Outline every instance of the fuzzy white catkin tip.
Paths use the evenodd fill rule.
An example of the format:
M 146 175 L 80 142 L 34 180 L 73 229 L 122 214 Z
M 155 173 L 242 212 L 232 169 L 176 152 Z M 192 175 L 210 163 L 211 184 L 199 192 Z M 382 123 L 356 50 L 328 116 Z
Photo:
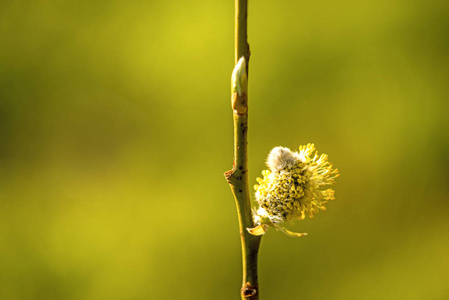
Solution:
M 246 60 L 244 56 L 242 56 L 236 64 L 232 74 L 231 81 L 231 89 L 232 93 L 236 93 L 236 91 L 240 97 L 243 93 L 247 94 L 248 84 L 247 74 L 246 67 Z
M 266 163 L 272 172 L 278 172 L 281 170 L 285 169 L 285 168 L 294 166 L 295 164 L 298 160 L 297 156 L 288 148 L 282 147 L 276 147 L 271 150 L 271 151 L 268 156 L 267 161 Z

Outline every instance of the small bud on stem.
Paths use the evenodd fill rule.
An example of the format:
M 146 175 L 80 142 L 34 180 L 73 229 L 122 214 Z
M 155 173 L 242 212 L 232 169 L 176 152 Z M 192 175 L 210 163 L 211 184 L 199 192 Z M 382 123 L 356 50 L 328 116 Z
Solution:
M 241 115 L 246 114 L 248 109 L 248 102 L 247 98 L 248 84 L 246 59 L 243 55 L 239 60 L 234 69 L 232 73 L 231 82 L 231 91 L 232 95 L 231 100 L 232 108 L 236 114 Z

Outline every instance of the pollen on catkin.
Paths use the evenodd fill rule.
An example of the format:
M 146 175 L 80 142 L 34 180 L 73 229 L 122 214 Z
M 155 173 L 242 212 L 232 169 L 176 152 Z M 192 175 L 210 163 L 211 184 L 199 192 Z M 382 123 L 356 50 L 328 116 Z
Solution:
M 294 152 L 287 148 L 281 147 L 276 147 L 272 149 L 267 159 L 267 165 L 269 169 L 262 172 L 263 178 L 257 178 L 258 184 L 254 186 L 256 191 L 255 196 L 259 206 L 254 212 L 254 221 L 257 226 L 248 230 L 251 234 L 258 235 L 264 234 L 269 226 L 275 227 L 288 235 L 296 237 L 306 235 L 305 233 L 295 233 L 287 230 L 280 224 L 297 219 L 301 220 L 308 216 L 312 218 L 320 211 L 326 210 L 325 206 L 328 201 L 335 199 L 333 189 L 324 189 L 325 186 L 335 184 L 335 179 L 339 176 L 338 169 L 333 169 L 333 165 L 328 162 L 328 156 L 325 154 L 318 155 L 313 144 L 308 144 L 299 148 L 299 152 Z

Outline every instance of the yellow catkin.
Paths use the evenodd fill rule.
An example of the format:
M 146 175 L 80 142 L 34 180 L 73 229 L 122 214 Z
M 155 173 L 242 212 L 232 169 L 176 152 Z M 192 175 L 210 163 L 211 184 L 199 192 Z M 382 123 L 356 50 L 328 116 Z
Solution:
M 299 147 L 299 152 L 293 152 L 287 148 L 277 147 L 272 150 L 267 160 L 267 164 L 271 169 L 262 171 L 263 178 L 256 178 L 258 184 L 254 185 L 256 199 L 260 207 L 255 212 L 255 221 L 257 225 L 262 224 L 272 225 L 279 229 L 279 224 L 296 219 L 303 220 L 307 214 L 311 219 L 320 211 L 326 210 L 327 201 L 336 199 L 335 198 L 333 189 L 322 189 L 323 186 L 335 184 L 335 180 L 339 175 L 337 170 L 327 161 L 328 157 L 326 154 L 318 155 L 313 144 Z

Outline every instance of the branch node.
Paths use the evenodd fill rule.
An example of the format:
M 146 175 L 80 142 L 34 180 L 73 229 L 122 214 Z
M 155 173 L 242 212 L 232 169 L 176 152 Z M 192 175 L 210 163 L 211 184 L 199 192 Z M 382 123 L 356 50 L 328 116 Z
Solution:
M 232 170 L 226 171 L 224 174 L 225 177 L 228 183 L 231 183 L 231 180 L 233 176 L 235 170 L 234 169 Z
M 241 290 L 241 293 L 242 299 L 250 300 L 254 300 L 258 298 L 257 292 L 258 294 L 258 287 L 256 286 L 251 285 L 251 283 L 250 282 L 246 282 L 243 286 Z

